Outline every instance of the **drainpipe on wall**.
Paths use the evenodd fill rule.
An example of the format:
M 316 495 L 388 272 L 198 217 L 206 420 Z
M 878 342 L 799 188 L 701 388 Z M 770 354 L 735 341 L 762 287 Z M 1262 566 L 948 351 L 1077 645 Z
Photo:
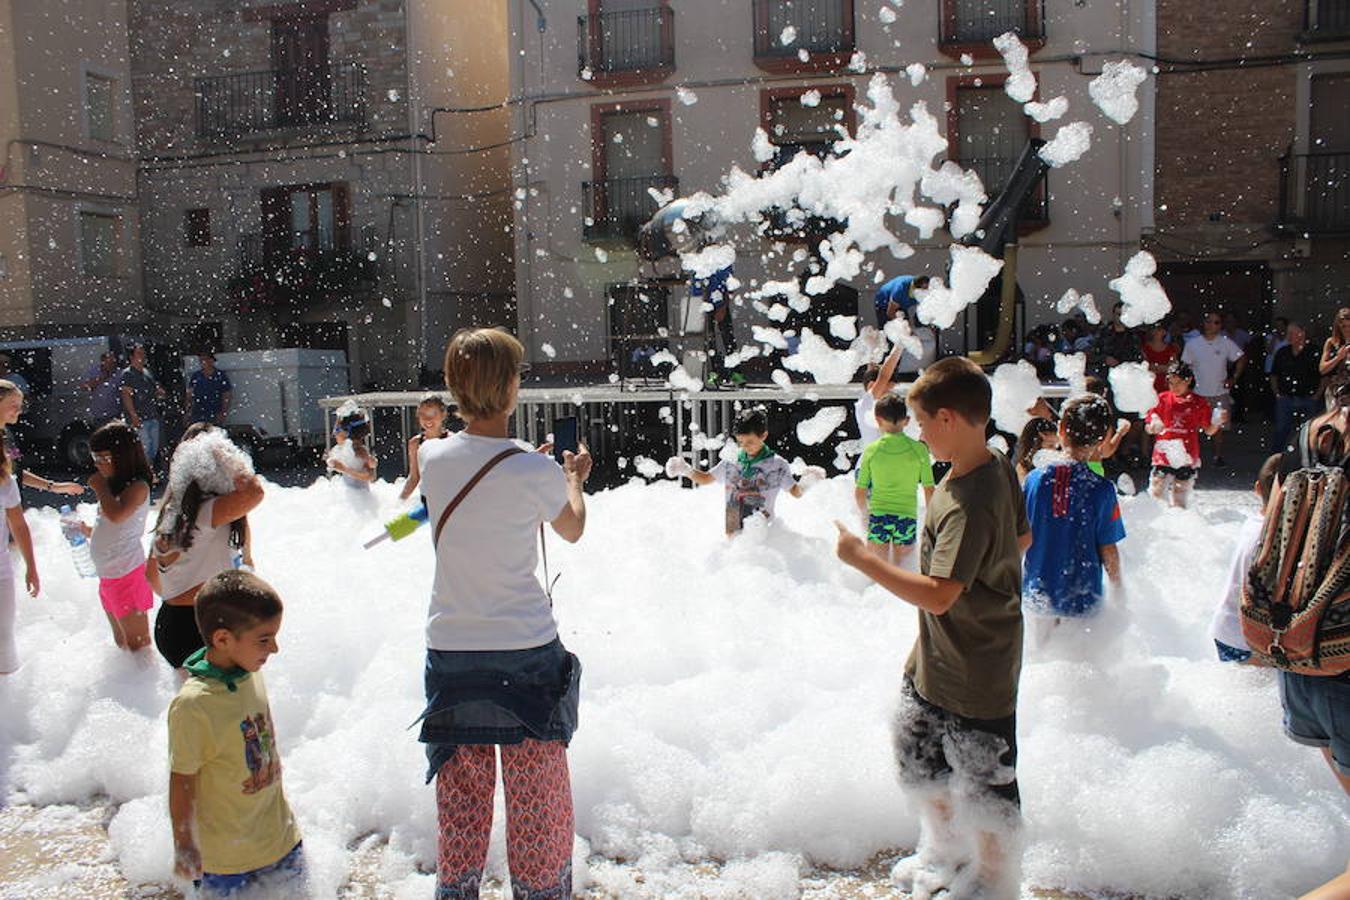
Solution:
M 419 150 L 418 143 L 420 131 L 419 112 L 420 99 L 413 69 L 417 58 L 410 4 L 405 0 L 405 51 L 406 65 L 409 148 L 413 171 L 414 237 L 416 260 L 416 303 L 417 327 L 415 364 L 410 377 L 414 387 L 418 387 L 421 373 L 426 361 L 427 339 L 427 298 L 426 257 L 424 245 L 425 233 L 423 194 L 423 155 Z

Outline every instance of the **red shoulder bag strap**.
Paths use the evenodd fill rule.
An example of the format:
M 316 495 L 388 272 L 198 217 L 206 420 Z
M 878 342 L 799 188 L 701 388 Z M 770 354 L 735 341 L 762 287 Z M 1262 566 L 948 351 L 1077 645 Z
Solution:
M 499 453 L 491 459 L 472 477 L 449 503 L 439 518 L 435 529 L 433 541 L 433 548 L 437 547 L 443 530 L 450 516 L 456 508 L 479 482 L 485 476 L 497 465 L 509 457 L 526 452 L 518 447 L 513 447 Z

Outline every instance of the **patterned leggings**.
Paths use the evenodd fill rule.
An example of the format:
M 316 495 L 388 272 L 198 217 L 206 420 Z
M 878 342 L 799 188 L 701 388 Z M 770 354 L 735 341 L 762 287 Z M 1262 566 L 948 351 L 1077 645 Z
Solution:
M 514 900 L 564 900 L 571 897 L 572 878 L 571 863 L 574 830 L 573 811 L 565 747 L 561 742 L 527 739 L 519 745 L 500 745 L 507 818 L 507 853 Z M 497 745 L 460 745 L 438 773 L 436 784 L 439 830 L 437 900 L 477 898 L 488 849 L 492 821 Z

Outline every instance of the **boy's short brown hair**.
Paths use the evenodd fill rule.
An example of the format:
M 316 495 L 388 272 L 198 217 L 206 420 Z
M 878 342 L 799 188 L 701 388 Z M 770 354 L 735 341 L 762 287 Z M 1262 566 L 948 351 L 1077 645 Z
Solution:
M 875 417 L 897 424 L 908 418 L 908 410 L 904 400 L 898 394 L 890 393 L 877 400 L 874 409 Z
M 1061 410 L 1061 421 L 1064 426 L 1064 436 L 1071 446 L 1087 449 L 1094 447 L 1102 442 L 1107 436 L 1113 424 L 1114 414 L 1110 404 L 1102 397 L 1092 392 L 1069 400 Z
M 989 380 L 978 366 L 967 357 L 948 357 L 930 365 L 910 388 L 905 398 L 912 405 L 918 405 L 927 414 L 931 416 L 941 409 L 950 409 L 971 425 L 982 426 L 990 420 L 992 391 Z
M 255 574 L 241 570 L 232 569 L 220 573 L 207 580 L 198 592 L 195 602 L 195 617 L 199 632 L 209 647 L 211 643 L 211 635 L 221 628 L 237 635 L 259 623 L 282 614 L 283 605 L 275 589 Z
M 514 336 L 500 328 L 472 328 L 458 330 L 447 346 L 444 359 L 445 386 L 454 394 L 458 415 L 467 421 L 491 417 L 508 410 L 513 380 L 518 377 L 524 356 L 524 348 Z

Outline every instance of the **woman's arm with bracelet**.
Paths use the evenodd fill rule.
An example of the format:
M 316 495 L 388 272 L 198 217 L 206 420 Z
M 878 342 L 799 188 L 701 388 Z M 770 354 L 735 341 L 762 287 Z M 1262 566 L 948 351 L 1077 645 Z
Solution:
M 24 486 L 30 487 L 53 493 L 75 496 L 84 493 L 85 487 L 75 482 L 58 482 L 41 476 L 25 468 L 22 473 L 22 482 Z

